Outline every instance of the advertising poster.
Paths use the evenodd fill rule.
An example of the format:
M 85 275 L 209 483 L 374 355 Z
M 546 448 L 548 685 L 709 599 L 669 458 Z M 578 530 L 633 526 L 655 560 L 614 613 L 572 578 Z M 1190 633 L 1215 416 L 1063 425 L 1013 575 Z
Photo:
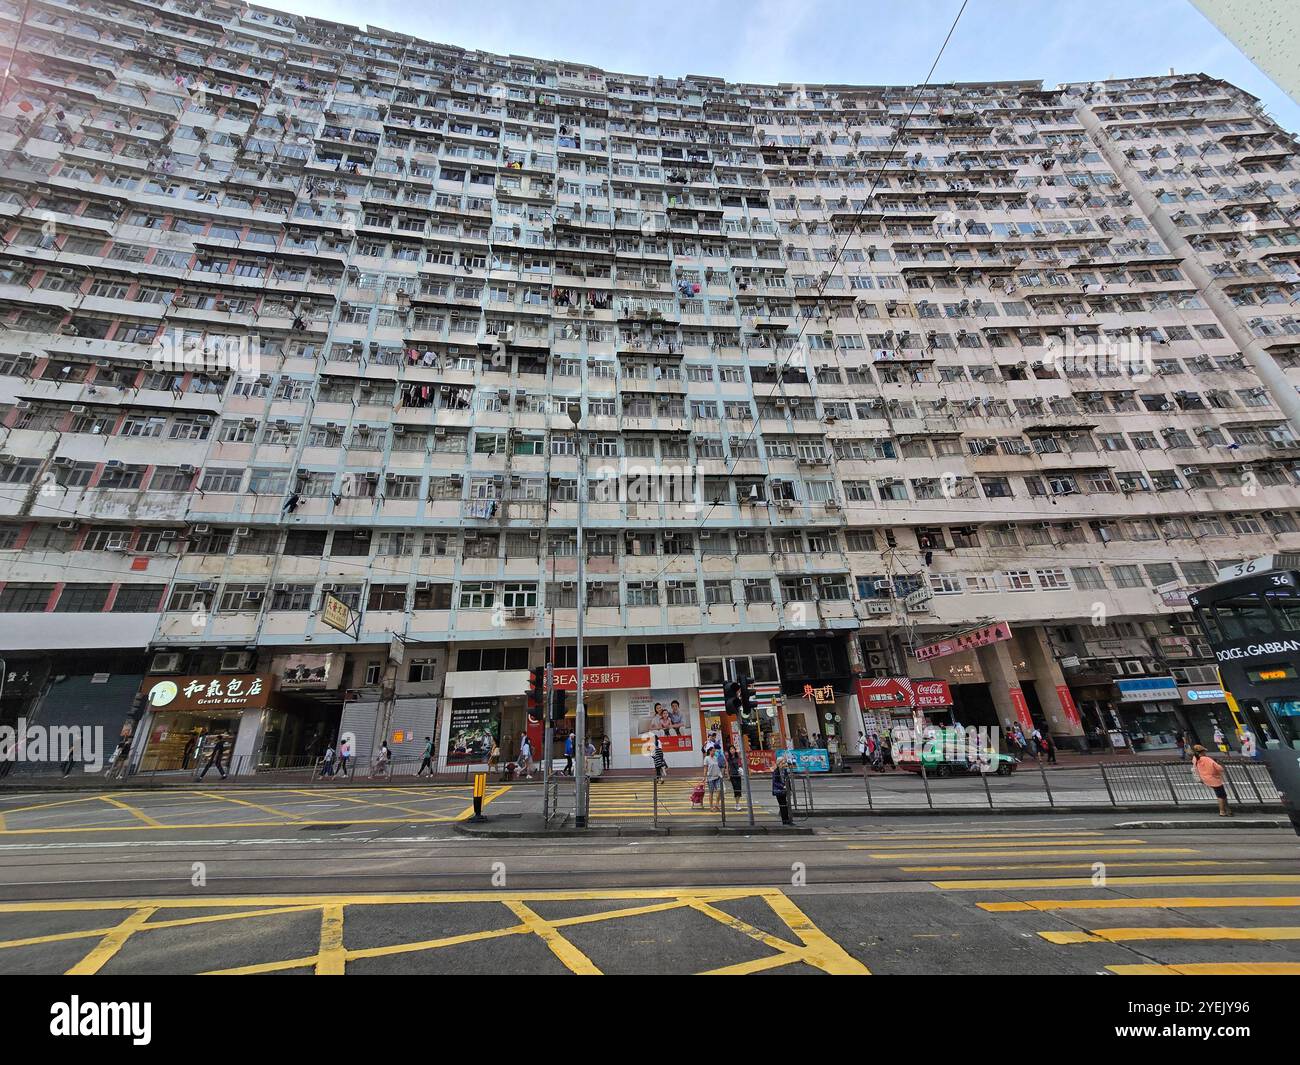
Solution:
M 775 752 L 778 758 L 784 757 L 788 760 L 791 770 L 799 773 L 826 772 L 830 770 L 828 750 L 819 748 L 809 748 L 805 749 L 786 749 Z
M 664 752 L 679 752 L 693 750 L 693 744 L 690 703 L 687 689 L 650 689 L 632 691 L 630 695 L 630 747 L 633 754 L 653 753 L 653 740 L 657 737 Z
M 496 710 L 496 700 L 492 698 L 453 699 L 451 712 L 447 758 L 448 764 L 459 764 L 488 761 L 496 738 L 499 721 Z

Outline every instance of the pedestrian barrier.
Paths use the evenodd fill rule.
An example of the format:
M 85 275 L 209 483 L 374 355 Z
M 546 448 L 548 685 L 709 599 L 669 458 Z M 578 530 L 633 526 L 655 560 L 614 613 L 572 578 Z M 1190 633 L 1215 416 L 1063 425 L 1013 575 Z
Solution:
M 835 808 L 859 808 L 865 795 L 867 809 L 1012 809 L 1023 807 L 1094 806 L 1104 808 L 1143 806 L 1215 807 L 1214 795 L 1193 773 L 1190 762 L 1145 760 L 1123 762 L 1109 760 L 1086 766 L 1050 767 L 1026 758 L 1009 774 L 970 772 L 956 765 L 933 766 L 921 765 L 919 771 L 865 772 L 861 791 L 841 778 L 820 776 L 814 787 L 821 793 L 820 814 L 834 813 Z M 1280 797 L 1264 765 L 1253 760 L 1222 758 L 1230 803 L 1253 805 L 1280 805 Z

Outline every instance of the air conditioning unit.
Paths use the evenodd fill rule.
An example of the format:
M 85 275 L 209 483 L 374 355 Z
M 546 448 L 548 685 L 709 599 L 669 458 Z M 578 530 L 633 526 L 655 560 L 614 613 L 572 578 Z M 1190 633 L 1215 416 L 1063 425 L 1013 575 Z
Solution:
M 243 672 L 251 667 L 253 653 L 245 651 L 223 653 L 218 671 L 223 672 Z
M 210 532 L 210 526 L 206 524 L 197 524 L 192 527 L 191 533 L 199 535 L 203 535 Z
M 182 666 L 182 654 L 177 652 L 155 654 L 150 664 L 149 673 L 154 674 L 162 674 L 179 673 Z
M 62 520 L 57 523 L 57 529 L 61 531 L 74 531 L 79 527 L 79 523 L 73 520 Z
M 52 466 L 65 467 L 74 465 L 74 459 L 68 456 L 56 456 L 52 461 Z

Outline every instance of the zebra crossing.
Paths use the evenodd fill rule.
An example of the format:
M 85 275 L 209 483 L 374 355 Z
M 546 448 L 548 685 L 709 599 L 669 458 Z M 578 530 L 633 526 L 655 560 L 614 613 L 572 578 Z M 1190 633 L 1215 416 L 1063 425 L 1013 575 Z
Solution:
M 707 794 L 702 805 L 693 807 L 689 797 L 701 779 L 696 773 L 686 777 L 670 777 L 659 782 L 657 787 L 652 779 L 610 779 L 593 783 L 589 792 L 589 818 L 594 823 L 625 821 L 636 823 L 653 821 L 656 815 L 656 803 L 659 820 L 679 821 L 683 823 L 720 823 L 719 811 L 709 809 Z M 765 824 L 779 823 L 779 814 L 774 800 L 766 788 L 753 794 L 755 822 Z M 745 824 L 749 815 L 743 790 L 737 803 L 729 782 L 723 788 L 728 823 Z

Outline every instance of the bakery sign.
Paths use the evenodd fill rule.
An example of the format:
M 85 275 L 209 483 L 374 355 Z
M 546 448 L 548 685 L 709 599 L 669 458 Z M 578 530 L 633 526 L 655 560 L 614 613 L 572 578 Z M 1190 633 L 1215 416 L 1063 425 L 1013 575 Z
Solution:
M 272 685 L 272 674 L 185 676 L 147 679 L 142 689 L 147 703 L 154 711 L 237 710 L 266 708 Z
M 952 705 L 951 690 L 947 682 L 940 680 L 904 678 L 877 678 L 857 680 L 857 691 L 860 708 L 865 712 L 882 709 L 922 709 L 947 707 Z
M 918 647 L 912 652 L 915 658 L 923 661 L 943 657 L 1011 639 L 1011 632 L 1008 622 L 998 621 L 979 628 L 965 631 L 930 644 Z

